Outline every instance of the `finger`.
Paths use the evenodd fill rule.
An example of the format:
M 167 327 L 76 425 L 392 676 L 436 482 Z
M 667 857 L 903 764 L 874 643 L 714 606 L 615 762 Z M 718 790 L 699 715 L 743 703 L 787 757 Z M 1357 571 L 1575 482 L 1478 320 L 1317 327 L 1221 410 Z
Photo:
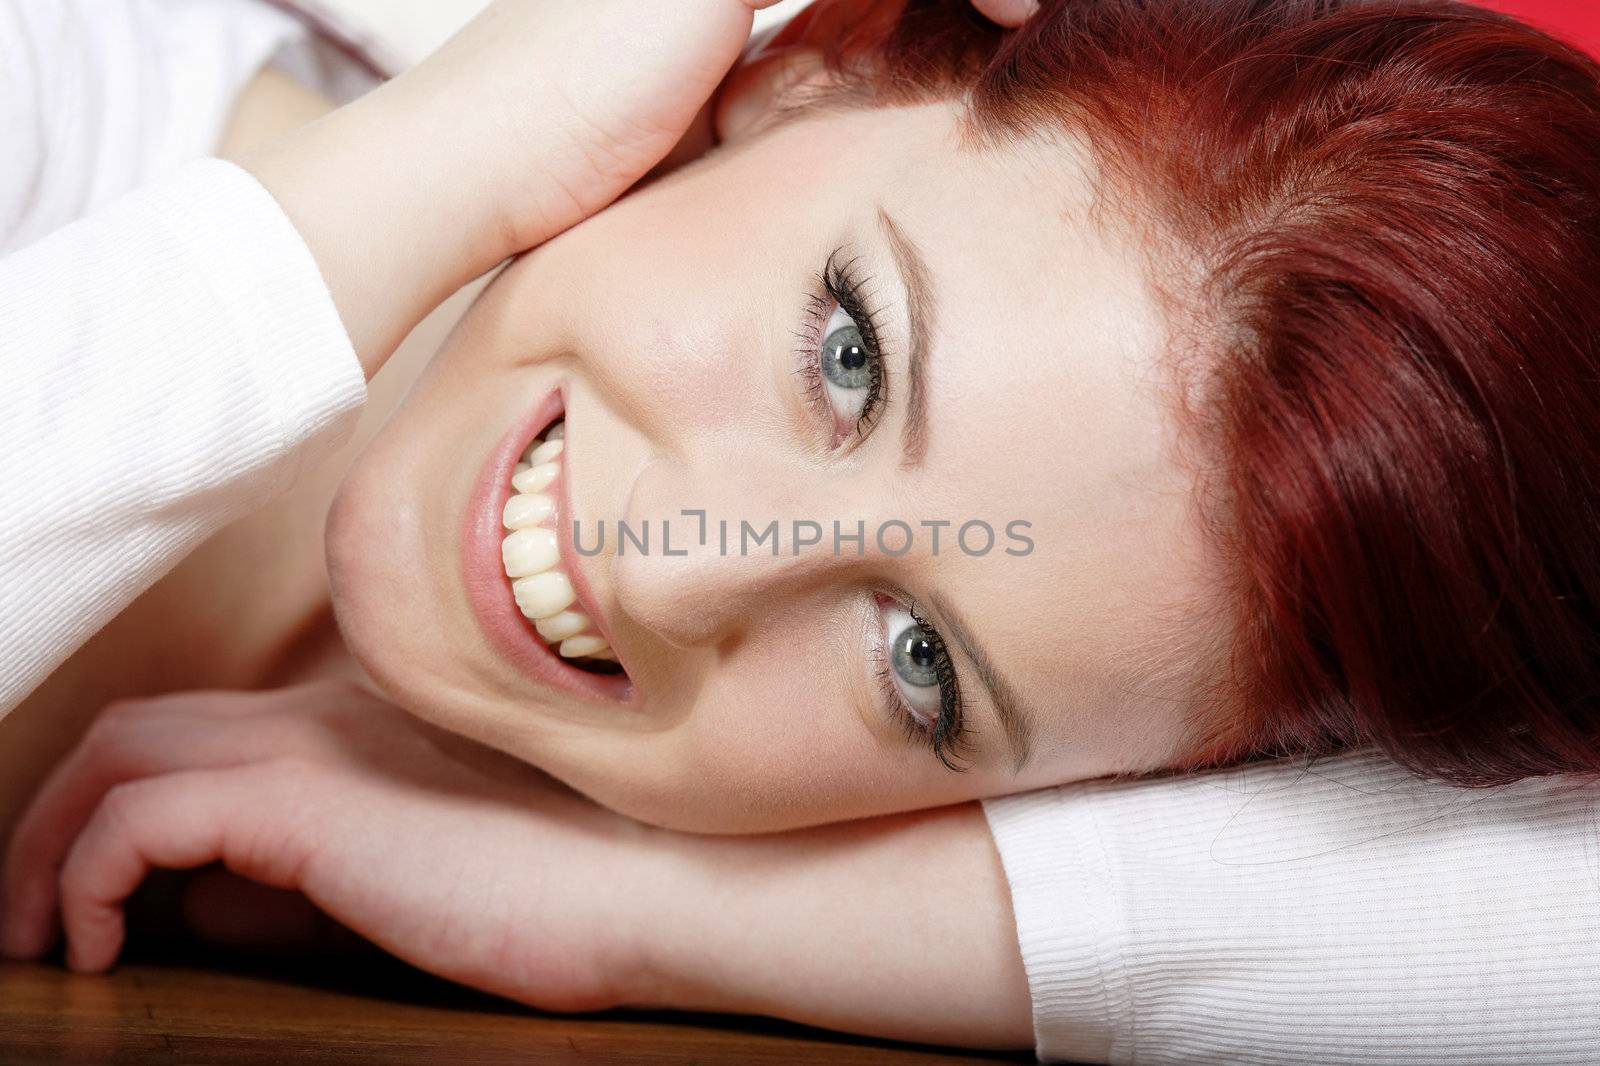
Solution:
M 128 781 L 183 770 L 234 766 L 284 752 L 281 737 L 285 732 L 282 716 L 239 717 L 238 708 L 258 709 L 261 703 L 232 694 L 195 694 L 109 709 L 44 785 L 19 822 L 8 846 L 1 889 L 4 900 L 0 948 L 10 958 L 34 958 L 47 950 L 54 935 L 57 873 L 73 841 L 107 792 Z
M 12 836 L 0 882 L 0 953 L 15 958 L 33 958 L 47 950 L 54 935 L 57 878 L 61 861 L 86 820 L 107 791 L 127 781 L 177 770 L 224 767 L 309 751 L 307 742 L 318 734 L 301 729 L 305 717 L 290 712 L 324 706 L 345 706 L 366 694 L 346 686 L 318 683 L 266 693 L 198 691 L 109 705 L 31 803 Z
M 972 0 L 975 7 L 988 18 L 1002 26 L 1011 27 L 1020 26 L 1039 9 L 1037 0 Z
M 254 880 L 280 888 L 293 888 L 301 862 L 291 834 L 267 832 L 262 817 L 293 818 L 297 803 L 307 792 L 282 766 L 265 764 L 241 769 L 188 771 L 124 784 L 109 792 L 76 840 L 62 868 L 59 887 L 62 922 L 68 944 L 67 965 L 77 972 L 101 972 L 113 963 L 124 941 L 123 904 L 153 867 L 187 869 L 218 861 Z

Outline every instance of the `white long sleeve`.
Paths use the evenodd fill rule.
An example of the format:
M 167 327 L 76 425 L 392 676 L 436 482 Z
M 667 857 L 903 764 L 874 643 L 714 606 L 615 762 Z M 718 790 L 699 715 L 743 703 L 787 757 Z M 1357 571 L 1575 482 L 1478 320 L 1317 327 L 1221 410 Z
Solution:
M 1304 765 L 1303 760 L 1258 764 L 1213 774 L 1126 783 L 1088 782 L 984 803 L 1010 884 L 1033 1001 L 1038 1054 L 1044 1060 L 1095 1063 L 1590 1064 L 1600 1062 L 1600 788 L 1562 779 L 1532 780 L 1492 790 L 1462 790 L 1419 780 L 1369 751 Z
M 243 85 L 274 56 L 301 47 L 309 31 L 291 15 L 255 0 L 0 0 L 0 215 L 0 253 L 7 253 L 48 235 L 130 191 L 168 177 L 187 161 L 213 154 Z
M 0 451 L 6 467 L 0 482 L 0 715 L 11 708 L 80 644 L 215 530 L 250 511 L 347 437 L 366 394 L 363 374 L 315 262 L 300 236 L 269 194 L 244 171 L 220 160 L 197 160 L 182 167 L 172 178 L 125 197 L 0 261 Z
M 324 64 L 307 24 L 256 0 L 0 0 L 0 420 L 0 717 L 80 644 L 213 531 L 250 510 L 339 443 L 350 431 L 365 393 L 360 369 L 308 248 L 270 196 L 242 170 L 219 161 L 196 161 L 214 150 L 241 88 L 269 60 L 293 63 L 337 99 L 348 99 L 373 83 L 355 64 Z

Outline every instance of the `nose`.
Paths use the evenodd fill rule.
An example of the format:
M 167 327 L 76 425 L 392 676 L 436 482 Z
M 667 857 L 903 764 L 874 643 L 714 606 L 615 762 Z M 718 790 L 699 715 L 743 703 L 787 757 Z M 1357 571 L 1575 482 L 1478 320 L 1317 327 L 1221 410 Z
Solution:
M 870 530 L 873 524 L 848 497 L 821 478 L 744 463 L 716 463 L 697 475 L 675 458 L 654 461 L 637 479 L 624 516 L 605 531 L 618 604 L 631 620 L 672 645 L 683 648 L 715 644 L 760 613 L 771 613 L 792 598 L 814 592 L 869 564 L 871 538 L 855 539 L 859 525 Z M 597 531 L 587 531 L 581 548 L 592 552 Z

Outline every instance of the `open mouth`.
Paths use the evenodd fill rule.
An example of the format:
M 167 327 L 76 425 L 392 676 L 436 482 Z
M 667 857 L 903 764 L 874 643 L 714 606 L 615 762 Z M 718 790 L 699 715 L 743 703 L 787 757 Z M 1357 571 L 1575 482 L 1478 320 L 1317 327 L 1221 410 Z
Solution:
M 501 545 L 502 562 L 517 609 L 554 653 L 574 667 L 598 675 L 619 675 L 624 673 L 608 642 L 587 614 L 581 611 L 573 581 L 563 560 L 558 529 L 557 486 L 562 477 L 565 430 L 564 418 L 558 418 L 527 446 L 512 471 L 510 493 L 501 516 L 505 532 Z

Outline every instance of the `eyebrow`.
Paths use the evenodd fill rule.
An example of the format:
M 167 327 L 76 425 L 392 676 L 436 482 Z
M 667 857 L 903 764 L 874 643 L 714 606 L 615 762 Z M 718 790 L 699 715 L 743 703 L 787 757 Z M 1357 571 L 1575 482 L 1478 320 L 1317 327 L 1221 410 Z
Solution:
M 910 338 L 908 358 L 908 396 L 902 434 L 902 467 L 913 468 L 924 462 L 928 442 L 927 385 L 931 326 L 936 317 L 935 293 L 926 260 L 921 251 L 881 204 L 877 212 L 907 294 Z M 964 654 L 973 664 L 980 680 L 988 694 L 1013 755 L 1013 771 L 1020 771 L 1030 757 L 1033 739 L 1033 718 L 1023 707 L 1012 688 L 999 673 L 991 659 L 950 604 L 934 596 L 930 600 Z
M 910 330 L 908 361 L 908 395 L 902 431 L 902 466 L 909 469 L 919 466 L 924 460 L 928 443 L 927 396 L 927 368 L 930 354 L 929 338 L 936 311 L 935 295 L 926 260 L 916 245 L 880 204 L 878 215 L 907 293 Z
M 930 596 L 930 601 L 957 644 L 974 666 L 980 681 L 987 691 L 1013 755 L 1013 772 L 1019 772 L 1032 754 L 1034 716 L 1023 707 L 1014 690 L 999 673 L 993 662 L 974 638 L 970 630 L 952 606 L 937 596 Z

